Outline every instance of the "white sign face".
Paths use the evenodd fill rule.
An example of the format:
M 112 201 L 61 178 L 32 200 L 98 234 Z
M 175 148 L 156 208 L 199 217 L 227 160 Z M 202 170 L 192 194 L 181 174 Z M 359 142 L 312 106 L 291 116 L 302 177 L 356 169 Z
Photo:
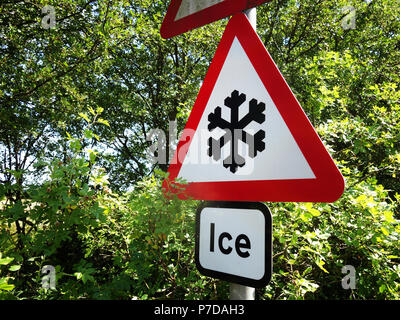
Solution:
M 205 109 L 187 153 L 183 161 L 178 177 L 182 178 L 189 182 L 255 181 L 260 180 L 273 180 L 316 179 L 313 172 L 285 122 L 266 89 L 239 41 L 235 38 Z M 265 147 L 254 157 L 250 157 L 250 147 L 239 139 L 236 147 L 237 157 L 243 158 L 245 165 L 238 167 L 236 172 L 222 169 L 223 162 L 231 156 L 232 150 L 231 144 L 227 143 L 221 148 L 219 158 L 215 159 L 209 156 L 210 146 L 208 142 L 210 138 L 219 141 L 225 132 L 218 127 L 222 123 L 233 123 L 231 109 L 226 106 L 226 100 L 235 94 L 240 94 L 246 99 L 239 109 L 238 119 L 245 119 L 250 112 L 249 107 L 252 100 L 265 105 L 265 110 L 262 114 L 264 122 L 251 121 L 243 129 L 248 136 L 254 137 L 257 132 L 262 131 L 266 134 L 263 140 Z M 210 116 L 214 116 L 216 127 L 212 132 L 208 129 L 210 125 Z
M 268 208 L 261 203 L 242 203 L 220 202 L 215 204 L 220 207 L 213 206 L 213 202 L 198 210 L 196 244 L 196 255 L 198 267 L 201 273 L 234 282 L 257 287 L 264 286 L 270 277 L 271 271 L 271 220 Z
M 203 10 L 221 2 L 225 1 L 223 0 L 182 0 L 182 2 L 177 14 L 175 20 L 178 20 L 197 12 Z

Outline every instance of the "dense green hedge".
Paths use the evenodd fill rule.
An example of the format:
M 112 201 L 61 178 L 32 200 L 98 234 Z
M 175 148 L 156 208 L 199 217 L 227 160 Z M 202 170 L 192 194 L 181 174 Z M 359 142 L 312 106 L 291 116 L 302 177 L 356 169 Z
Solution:
M 229 285 L 224 282 L 201 276 L 196 269 L 194 261 L 194 224 L 197 201 L 166 200 L 162 194 L 161 183 L 165 175 L 161 172 L 138 183 L 134 190 L 125 195 L 117 195 L 109 189 L 105 173 L 96 165 L 97 159 L 93 151 L 81 148 L 92 132 L 86 128 L 80 139 L 68 138 L 72 155 L 67 162 L 56 161 L 40 164 L 47 167 L 48 179 L 40 185 L 33 185 L 24 191 L 24 198 L 14 204 L 3 201 L 0 213 L 0 245 L 2 256 L 0 260 L 0 297 L 8 299 L 78 299 L 82 298 L 101 299 L 219 299 L 228 297 Z M 347 188 L 341 199 L 333 204 L 289 203 L 269 203 L 273 216 L 273 275 L 271 283 L 265 288 L 256 290 L 258 299 L 400 299 L 400 226 L 396 217 L 396 202 L 390 199 L 387 191 L 372 178 L 358 182 L 346 175 Z M 44 265 L 53 265 L 56 271 L 56 290 L 43 289 L 41 271 Z M 346 291 L 340 283 L 345 276 L 341 269 L 347 264 L 356 269 L 356 289 Z M 1 188 L 2 197 L 8 192 L 17 192 L 11 184 Z M 16 221 L 26 221 L 26 229 L 16 228 Z M 348 168 L 339 164 L 343 173 L 349 172 Z

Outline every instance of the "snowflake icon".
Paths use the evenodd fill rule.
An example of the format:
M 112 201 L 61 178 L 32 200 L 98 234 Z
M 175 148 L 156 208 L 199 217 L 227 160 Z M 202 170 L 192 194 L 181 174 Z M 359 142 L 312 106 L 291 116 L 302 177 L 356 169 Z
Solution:
M 211 137 L 208 140 L 208 156 L 217 161 L 221 159 L 222 149 L 226 144 L 230 143 L 230 155 L 223 160 L 223 166 L 228 169 L 233 173 L 236 173 L 239 167 L 243 167 L 246 163 L 246 159 L 238 153 L 239 140 L 248 145 L 248 154 L 252 159 L 265 149 L 265 130 L 260 130 L 253 135 L 244 130 L 250 123 L 254 121 L 259 124 L 265 123 L 265 103 L 259 102 L 255 99 L 249 100 L 249 112 L 239 120 L 239 108 L 243 105 L 246 100 L 246 95 L 242 92 L 240 95 L 238 90 L 234 90 L 229 97 L 224 100 L 224 105 L 230 109 L 230 122 L 222 118 L 222 110 L 220 106 L 216 107 L 213 112 L 208 115 L 208 131 L 212 132 L 214 129 L 219 128 L 226 132 L 220 139 L 215 139 Z

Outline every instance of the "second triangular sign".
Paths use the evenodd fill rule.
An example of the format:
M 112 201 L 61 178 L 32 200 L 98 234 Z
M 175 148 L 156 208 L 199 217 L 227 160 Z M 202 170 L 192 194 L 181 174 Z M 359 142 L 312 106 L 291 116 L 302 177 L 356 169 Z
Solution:
M 169 6 L 160 31 L 163 38 L 170 38 L 188 31 L 224 18 L 238 12 L 261 5 L 261 4 L 272 0 L 190 0 L 172 0 Z
M 236 15 L 229 21 L 193 108 L 169 169 L 169 179 L 182 178 L 188 182 L 183 193 L 178 194 L 181 199 L 190 198 L 201 200 L 232 201 L 316 202 L 333 202 L 341 196 L 344 190 L 344 181 L 342 176 L 283 77 L 245 15 L 240 13 Z M 163 186 L 167 192 L 178 192 L 165 180 Z

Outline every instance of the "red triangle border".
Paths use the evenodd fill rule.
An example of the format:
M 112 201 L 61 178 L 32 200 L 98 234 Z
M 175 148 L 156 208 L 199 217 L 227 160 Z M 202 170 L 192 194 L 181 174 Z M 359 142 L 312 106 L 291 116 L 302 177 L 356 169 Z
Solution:
M 215 85 L 235 37 L 238 39 L 271 97 L 317 179 L 274 180 L 214 182 L 193 182 L 188 184 L 184 193 L 179 195 L 179 198 L 216 201 L 259 201 L 282 202 L 334 202 L 342 195 L 345 186 L 343 177 L 313 127 L 270 55 L 244 14 L 240 13 L 230 19 L 205 78 L 186 125 L 184 132 L 189 128 L 191 133 L 196 130 Z M 180 140 L 172 163 L 169 168 L 169 178 L 172 182 L 178 175 L 183 161 L 179 162 L 177 154 L 186 154 L 193 136 L 192 135 Z M 164 180 L 163 187 L 166 192 L 175 192 L 169 183 Z

